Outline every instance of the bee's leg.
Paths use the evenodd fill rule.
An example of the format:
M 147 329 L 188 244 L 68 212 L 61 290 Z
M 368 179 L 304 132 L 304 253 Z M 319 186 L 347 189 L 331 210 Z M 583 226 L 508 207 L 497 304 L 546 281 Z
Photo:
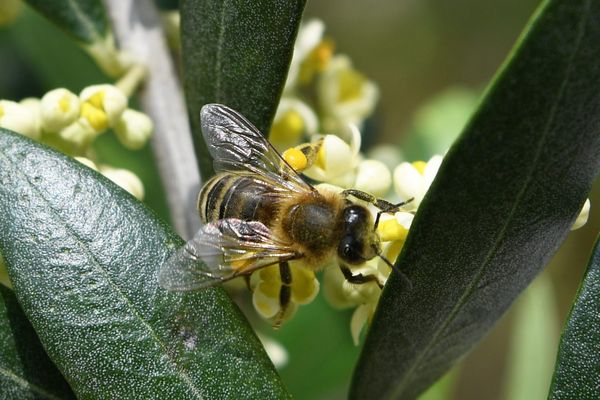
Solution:
M 342 192 L 342 195 L 346 197 L 351 195 L 361 200 L 372 204 L 380 210 L 377 214 L 374 226 L 374 229 L 377 229 L 379 221 L 381 214 L 386 213 L 396 213 L 403 206 L 407 204 L 413 200 L 413 197 L 407 200 L 396 204 L 393 204 L 385 200 L 376 198 L 376 197 L 368 193 L 355 189 L 347 189 Z
M 274 328 L 278 329 L 281 325 L 286 312 L 291 300 L 291 290 L 292 276 L 288 261 L 283 261 L 279 263 L 279 269 L 281 282 L 281 286 L 279 296 L 280 306 L 280 310 L 275 317 Z
M 339 267 L 345 278 L 349 282 L 353 284 L 364 284 L 370 282 L 375 282 L 381 288 L 383 288 L 383 283 L 379 281 L 375 275 L 362 275 L 361 273 L 354 275 L 350 269 L 345 265 L 340 263 Z

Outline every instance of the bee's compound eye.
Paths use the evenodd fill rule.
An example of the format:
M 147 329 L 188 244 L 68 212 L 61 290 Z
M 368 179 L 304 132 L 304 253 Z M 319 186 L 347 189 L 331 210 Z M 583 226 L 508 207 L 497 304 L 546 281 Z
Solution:
M 362 244 L 351 235 L 346 235 L 340 242 L 338 249 L 338 256 L 348 263 L 353 264 L 359 264 L 365 261 L 361 254 Z

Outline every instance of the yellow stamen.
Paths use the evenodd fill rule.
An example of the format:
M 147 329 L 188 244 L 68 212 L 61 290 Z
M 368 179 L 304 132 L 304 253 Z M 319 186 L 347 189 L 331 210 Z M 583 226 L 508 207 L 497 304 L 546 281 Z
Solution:
M 101 90 L 96 93 L 90 97 L 90 98 L 86 101 L 90 103 L 95 107 L 101 110 L 105 109 L 104 108 L 104 100 L 105 94 L 103 90 Z
M 339 89 L 338 100 L 342 102 L 354 100 L 361 96 L 363 86 L 365 79 L 363 75 L 356 71 L 351 69 L 347 69 L 340 72 L 339 81 Z
M 282 155 L 283 159 L 296 171 L 303 171 L 307 167 L 308 161 L 305 155 L 299 150 L 295 148 L 288 148 Z
M 412 164 L 422 176 L 424 173 L 425 169 L 427 165 L 427 163 L 423 161 L 416 161 L 412 163 Z
M 323 39 L 315 48 L 311 53 L 310 57 L 315 63 L 315 68 L 319 71 L 323 71 L 327 65 L 333 53 L 334 49 L 334 42 L 329 39 Z
M 0 105 L 0 118 L 2 118 L 3 117 L 5 113 L 4 108 L 1 103 Z
M 405 240 L 408 230 L 405 228 L 395 219 L 391 219 L 380 221 L 377 230 L 381 241 L 390 241 Z
M 108 118 L 106 114 L 103 110 L 96 107 L 89 102 L 83 102 L 81 109 L 81 116 L 88 120 L 93 129 L 97 132 L 104 131 L 108 126 Z

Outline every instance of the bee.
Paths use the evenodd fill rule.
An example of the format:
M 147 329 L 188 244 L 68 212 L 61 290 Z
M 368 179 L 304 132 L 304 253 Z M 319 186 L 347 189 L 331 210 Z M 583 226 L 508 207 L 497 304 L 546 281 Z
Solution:
M 159 283 L 165 289 L 177 291 L 193 290 L 212 286 L 240 276 L 248 276 L 259 269 L 278 264 L 281 279 L 279 324 L 291 299 L 292 276 L 289 261 L 300 261 L 303 267 L 315 271 L 332 262 L 337 263 L 347 281 L 356 284 L 375 282 L 381 287 L 382 283 L 373 275 L 353 274 L 350 268 L 378 256 L 394 269 L 392 264 L 382 256 L 380 240 L 376 231 L 381 213 L 393 213 L 406 203 L 392 204 L 359 190 L 349 189 L 339 193 L 318 189 L 308 183 L 286 162 L 263 136 L 247 119 L 232 109 L 220 104 L 208 104 L 201 109 L 201 126 L 203 135 L 212 158 L 216 175 L 206 182 L 199 194 L 198 205 L 202 226 L 192 239 L 176 252 L 162 265 L 159 275 Z M 351 197 L 373 204 L 379 209 L 375 219 L 365 206 L 351 200 Z

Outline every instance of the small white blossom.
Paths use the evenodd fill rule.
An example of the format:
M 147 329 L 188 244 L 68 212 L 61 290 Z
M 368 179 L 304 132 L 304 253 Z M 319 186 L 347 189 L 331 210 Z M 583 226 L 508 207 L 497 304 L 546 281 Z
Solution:
M 127 98 L 123 92 L 114 85 L 106 84 L 87 86 L 80 94 L 80 99 L 82 103 L 87 103 L 87 107 L 82 106 L 81 115 L 89 120 L 90 124 L 98 131 L 102 131 L 109 126 L 114 126 L 117 122 L 127 107 Z
M 382 197 L 386 195 L 391 186 L 392 180 L 390 171 L 384 163 L 376 160 L 364 160 L 359 163 L 357 169 L 355 182 L 353 186 L 354 188 L 371 194 L 377 197 Z
M 127 191 L 139 200 L 143 200 L 144 196 L 144 188 L 140 179 L 131 171 L 124 169 L 110 167 L 102 164 L 99 168 L 100 173 Z
M 317 46 L 321 42 L 325 28 L 324 23 L 317 19 L 313 19 L 301 25 L 294 46 L 293 54 L 289 69 L 284 91 L 288 91 L 292 90 L 296 87 L 299 76 L 302 63 L 306 58 Z
M 330 133 L 341 129 L 349 123 L 360 126 L 366 117 L 373 112 L 379 96 L 379 91 L 376 85 L 353 68 L 350 59 L 343 55 L 337 55 L 332 58 L 327 67 L 319 77 L 317 91 L 323 115 L 322 129 Z
M 356 176 L 355 168 L 359 165 L 360 159 L 359 151 L 361 141 L 360 132 L 356 129 L 349 144 L 344 141 L 336 135 L 325 135 L 322 139 L 322 144 L 317 154 L 317 158 L 313 165 L 304 171 L 305 175 L 318 181 L 325 182 L 344 187 L 349 187 L 355 182 Z
M 571 228 L 571 230 L 575 230 L 580 228 L 586 224 L 588 220 L 591 206 L 591 203 L 588 197 L 585 202 L 576 220 Z
M 12 101 L 4 100 L 0 100 L 0 127 L 11 130 L 33 139 L 39 139 L 41 133 L 38 128 L 37 117 L 28 107 Z
M 120 142 L 127 148 L 134 150 L 142 148 L 146 143 L 150 137 L 154 128 L 152 120 L 144 113 L 131 109 L 126 109 L 122 114 L 114 127 L 115 134 Z
M 253 289 L 253 294 L 252 299 L 254 308 L 264 319 L 271 319 L 276 317 L 281 320 L 274 322 L 279 323 L 288 320 L 292 317 L 297 309 L 298 305 L 307 304 L 313 301 L 319 290 L 319 281 L 317 280 L 313 271 L 305 268 L 295 262 L 290 262 L 289 265 L 292 277 L 290 302 L 284 314 L 280 316 L 281 308 L 279 295 L 282 284 L 278 265 L 273 265 L 262 269 L 251 275 L 251 286 Z
M 70 153 L 82 153 L 92 142 L 97 136 L 98 132 L 94 129 L 86 118 L 80 118 L 59 132 L 60 139 L 69 144 L 71 149 Z
M 79 118 L 80 112 L 80 103 L 79 99 L 75 94 L 64 88 L 58 88 L 48 92 L 41 98 L 41 124 L 44 132 L 53 133 L 57 133 L 74 122 Z
M 316 115 L 312 109 L 304 102 L 296 98 L 288 97 L 283 97 L 280 101 L 271 129 L 269 136 L 269 141 L 273 144 L 276 149 L 281 150 L 297 145 L 301 140 L 303 136 L 311 136 L 317 133 L 318 125 L 318 120 Z
M 397 166 L 393 174 L 394 187 L 397 194 L 404 200 L 412 198 L 415 199 L 407 205 L 406 209 L 417 209 L 435 177 L 443 159 L 439 154 L 431 158 L 428 163 L 422 162 L 418 162 L 410 163 L 404 162 Z
M 93 161 L 88 158 L 84 157 L 73 157 L 82 164 L 93 170 L 98 171 L 98 167 Z
M 40 99 L 32 97 L 27 97 L 18 102 L 20 104 L 28 109 L 33 117 L 35 126 L 35 131 L 40 133 L 40 137 L 42 132 L 41 121 L 41 103 Z
M 257 335 L 262 344 L 267 354 L 271 360 L 276 369 L 281 369 L 288 363 L 289 357 L 288 353 L 284 347 L 278 342 L 271 338 L 264 335 L 257 331 Z

